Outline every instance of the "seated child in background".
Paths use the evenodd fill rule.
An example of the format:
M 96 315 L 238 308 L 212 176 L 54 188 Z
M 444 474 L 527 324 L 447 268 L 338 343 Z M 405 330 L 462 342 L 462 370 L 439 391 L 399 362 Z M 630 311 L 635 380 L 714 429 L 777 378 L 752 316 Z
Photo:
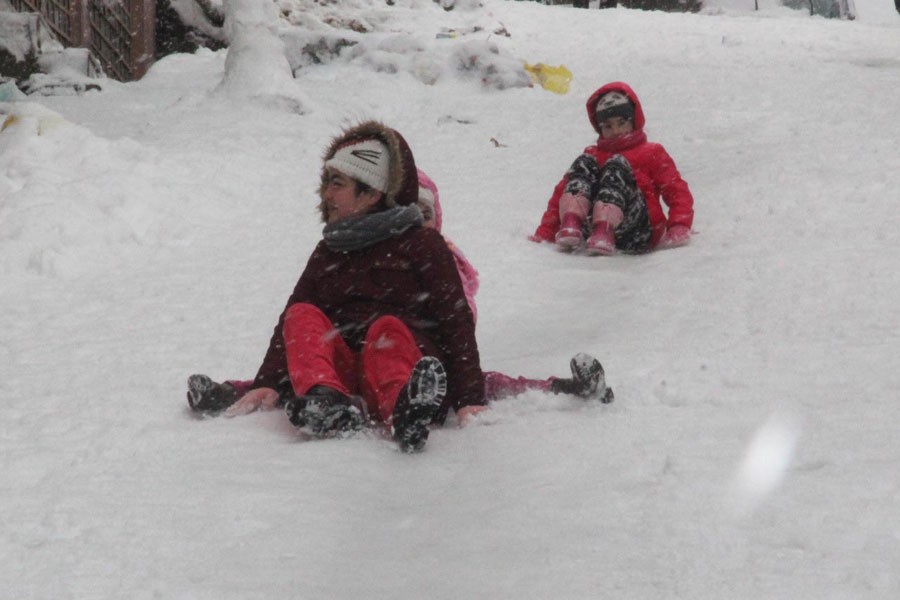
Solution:
M 604 370 L 598 360 L 588 354 L 578 353 L 570 360 L 571 378 L 530 379 L 523 377 L 512 377 L 498 372 L 484 371 L 484 393 L 486 402 L 520 394 L 528 390 L 536 390 L 555 393 L 576 395 L 585 398 L 598 398 L 605 403 L 613 402 L 614 396 L 612 389 L 606 386 Z M 189 377 L 187 397 L 190 408 L 198 413 L 215 414 L 225 411 L 225 416 L 235 416 L 249 413 L 259 409 L 274 409 L 290 398 L 291 390 L 288 384 L 276 395 L 246 394 L 252 389 L 253 380 L 229 380 L 219 384 L 206 375 L 196 374 Z M 419 191 L 418 205 L 423 214 L 424 226 L 441 231 L 442 213 L 438 190 L 433 181 L 423 171 L 418 170 Z M 457 246 L 445 238 L 446 243 L 453 255 L 462 282 L 465 295 L 473 316 L 477 321 L 477 309 L 474 297 L 480 286 L 478 273 Z
M 531 239 L 538 242 L 555 242 L 562 251 L 584 250 L 588 255 L 613 255 L 617 250 L 633 253 L 645 252 L 658 247 L 680 246 L 689 242 L 693 217 L 693 199 L 687 184 L 681 177 L 673 161 L 661 144 L 648 142 L 644 131 L 645 119 L 641 105 L 634 91 L 626 83 L 614 82 L 603 86 L 593 93 L 587 102 L 588 118 L 600 138 L 576 159 L 554 190 L 540 224 Z M 668 206 L 668 216 L 664 213 L 660 199 Z
M 536 390 L 570 394 L 586 397 L 598 397 L 605 403 L 613 401 L 613 391 L 606 387 L 603 367 L 594 357 L 580 352 L 571 359 L 570 366 L 572 373 L 572 379 L 551 377 L 547 379 L 531 379 L 523 377 L 512 377 L 499 372 L 484 371 L 485 387 L 485 400 L 490 401 L 520 394 L 528 390 Z M 423 214 L 423 226 L 432 227 L 440 232 L 442 227 L 442 212 L 437 186 L 420 168 L 419 173 L 419 199 L 418 204 Z M 477 323 L 477 309 L 474 297 L 479 288 L 479 274 L 456 245 L 445 236 L 445 240 L 453 255 L 463 284 L 463 289 L 472 313 Z

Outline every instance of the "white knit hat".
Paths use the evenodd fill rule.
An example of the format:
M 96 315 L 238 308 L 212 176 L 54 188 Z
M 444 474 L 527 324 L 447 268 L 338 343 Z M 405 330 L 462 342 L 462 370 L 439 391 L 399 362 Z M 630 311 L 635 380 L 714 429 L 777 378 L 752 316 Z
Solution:
M 332 168 L 354 179 L 362 182 L 381 192 L 386 192 L 388 187 L 390 156 L 387 145 L 376 139 L 367 139 L 342 146 L 335 152 L 334 156 L 324 163 L 325 168 Z

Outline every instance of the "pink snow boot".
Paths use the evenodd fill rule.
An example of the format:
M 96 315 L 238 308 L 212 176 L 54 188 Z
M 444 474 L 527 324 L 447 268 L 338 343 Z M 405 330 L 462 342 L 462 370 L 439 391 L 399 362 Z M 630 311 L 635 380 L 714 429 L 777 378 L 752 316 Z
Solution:
M 586 197 L 571 193 L 564 193 L 559 200 L 559 207 L 561 226 L 555 237 L 555 241 L 562 251 L 571 251 L 581 246 L 584 240 L 582 229 L 590 208 L 590 204 Z
M 582 230 L 582 220 L 577 213 L 568 213 L 562 216 L 561 226 L 554 239 L 559 247 L 564 250 L 572 250 L 580 246 L 584 240 Z
M 586 253 L 590 255 L 600 255 L 609 256 L 615 254 L 615 246 L 614 229 L 612 225 L 605 221 L 596 221 L 593 225 L 593 230 L 592 234 L 588 239 L 586 247 Z
M 618 206 L 608 203 L 598 202 L 594 205 L 592 214 L 593 228 L 592 234 L 587 241 L 586 253 L 590 255 L 602 255 L 609 256 L 615 254 L 616 250 L 614 230 L 624 219 L 623 211 Z

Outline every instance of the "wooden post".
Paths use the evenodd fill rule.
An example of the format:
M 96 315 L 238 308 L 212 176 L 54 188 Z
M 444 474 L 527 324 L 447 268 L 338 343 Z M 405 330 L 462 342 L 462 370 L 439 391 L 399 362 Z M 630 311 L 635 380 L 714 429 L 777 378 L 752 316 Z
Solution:
M 132 36 L 130 50 L 130 55 L 127 60 L 130 64 L 132 74 L 135 80 L 139 79 L 144 76 L 154 62 L 155 54 L 155 18 L 156 0 L 127 0 L 129 21 Z
M 90 34 L 90 29 L 88 23 L 87 0 L 70 0 L 69 4 L 70 26 L 70 46 L 89 48 Z

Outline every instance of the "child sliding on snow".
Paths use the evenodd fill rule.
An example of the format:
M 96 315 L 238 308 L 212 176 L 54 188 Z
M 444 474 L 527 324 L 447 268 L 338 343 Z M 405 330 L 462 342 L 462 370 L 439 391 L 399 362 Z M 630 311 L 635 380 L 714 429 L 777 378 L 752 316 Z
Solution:
M 588 118 L 600 138 L 578 157 L 555 188 L 541 222 L 531 239 L 538 242 L 555 242 L 562 251 L 584 250 L 588 255 L 611 255 L 618 251 L 640 253 L 659 247 L 679 246 L 689 242 L 693 217 L 693 199 L 687 184 L 681 177 L 672 159 L 660 144 L 648 142 L 644 130 L 645 119 L 641 105 L 634 91 L 626 83 L 614 82 L 601 86 L 587 101 Z M 668 206 L 668 216 L 663 212 L 660 199 Z
M 485 391 L 485 400 L 490 401 L 520 394 L 528 390 L 536 390 L 576 395 L 586 398 L 596 397 L 605 403 L 611 402 L 614 396 L 611 388 L 606 388 L 603 368 L 597 359 L 584 353 L 579 353 L 570 360 L 571 378 L 532 379 L 523 377 L 514 377 L 495 371 L 484 371 Z M 425 227 L 432 227 L 440 232 L 442 228 L 442 212 L 437 185 L 420 169 L 418 173 L 419 187 L 419 196 L 418 205 L 422 212 Z M 480 285 L 478 272 L 456 245 L 445 237 L 446 242 L 454 256 L 465 294 L 473 315 L 477 322 L 477 310 L 475 297 Z

